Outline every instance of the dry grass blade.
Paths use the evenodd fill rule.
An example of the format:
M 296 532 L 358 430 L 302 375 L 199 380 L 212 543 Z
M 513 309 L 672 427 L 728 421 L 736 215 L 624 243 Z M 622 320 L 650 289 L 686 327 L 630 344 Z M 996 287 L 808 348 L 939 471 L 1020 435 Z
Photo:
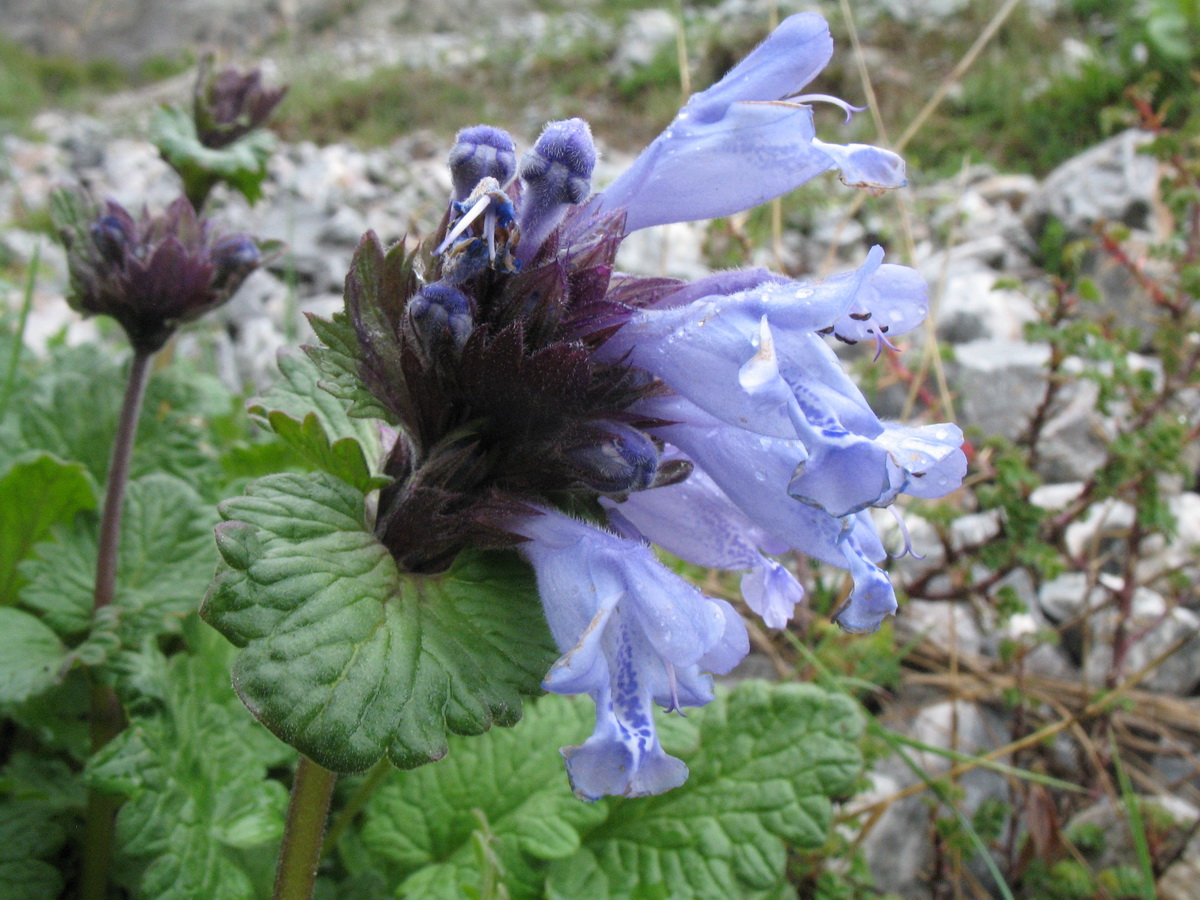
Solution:
M 1097 695 L 1094 689 L 1078 683 L 1048 678 L 1025 678 L 1022 687 L 1032 696 L 1056 697 L 1070 711 L 1068 716 L 1058 719 L 1023 737 L 951 768 L 940 777 L 944 780 L 953 779 L 986 763 L 1038 745 L 1061 732 L 1103 714 L 1110 714 L 1114 721 L 1136 728 L 1138 724 L 1173 722 L 1178 737 L 1200 741 L 1200 703 L 1136 690 L 1136 686 L 1161 664 L 1185 645 L 1186 637 L 1174 643 L 1114 689 Z M 1017 686 L 1017 677 L 992 671 L 993 663 L 981 657 L 960 653 L 960 671 L 955 677 L 960 683 L 952 685 L 944 670 L 948 661 L 945 650 L 927 641 L 921 643 L 906 661 L 917 666 L 923 658 L 935 672 L 910 675 L 909 682 L 955 689 L 963 697 L 999 700 L 1005 691 Z M 920 782 L 871 804 L 855 808 L 839 817 L 838 823 L 852 819 L 926 790 L 926 785 Z M 960 682 L 971 677 L 977 680 L 973 691 Z M 1132 702 L 1130 709 L 1114 709 L 1122 699 Z

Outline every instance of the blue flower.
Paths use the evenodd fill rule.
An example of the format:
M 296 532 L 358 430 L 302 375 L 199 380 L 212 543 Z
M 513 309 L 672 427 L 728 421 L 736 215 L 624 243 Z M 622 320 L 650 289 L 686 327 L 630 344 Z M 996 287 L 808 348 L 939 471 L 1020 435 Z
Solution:
M 615 254 L 627 233 L 650 225 L 730 214 L 769 199 L 828 169 L 839 168 L 844 181 L 879 188 L 904 184 L 903 163 L 892 153 L 863 145 L 828 145 L 815 137 L 810 103 L 833 98 L 795 94 L 831 57 L 826 22 L 809 13 L 791 17 L 718 84 L 692 98 L 669 128 L 606 191 L 588 199 L 597 152 L 581 118 L 549 124 L 518 164 L 512 137 L 487 125 L 462 130 L 450 155 L 454 194 L 431 253 L 384 247 L 370 234 L 347 280 L 347 311 L 358 335 L 360 375 L 399 430 L 383 469 L 396 480 L 380 493 L 375 531 L 402 569 L 425 573 L 441 572 L 465 546 L 516 547 L 534 567 L 547 621 L 562 656 L 545 677 L 546 690 L 589 694 L 596 704 L 596 730 L 583 744 L 562 750 L 574 791 L 586 799 L 659 793 L 683 783 L 687 768 L 661 748 L 652 717 L 654 703 L 674 711 L 712 699 L 710 673 L 728 673 L 749 650 L 745 626 L 728 602 L 707 597 L 657 562 L 652 544 L 700 566 L 739 572 L 746 605 L 772 627 L 786 627 L 804 590 L 777 556 L 794 550 L 848 571 L 852 586 L 834 621 L 850 632 L 873 631 L 897 606 L 871 510 L 891 506 L 901 494 L 937 498 L 958 487 L 966 470 L 961 431 L 949 423 L 916 427 L 879 420 L 826 341 L 872 342 L 877 355 L 926 318 L 925 282 L 910 268 L 885 263 L 883 249 L 875 246 L 858 269 L 814 282 L 796 281 L 760 269 L 716 274 L 691 283 L 616 273 Z
M 711 678 L 703 672 L 728 673 L 749 650 L 745 625 L 727 602 L 707 597 L 662 566 L 650 549 L 548 508 L 515 524 L 515 532 L 529 539 L 520 549 L 533 565 L 550 630 L 563 654 L 544 679 L 545 690 L 565 694 L 588 693 L 596 703 L 596 729 L 582 745 L 562 749 L 574 791 L 582 798 L 594 800 L 603 795 L 640 796 L 659 793 L 681 785 L 687 776 L 687 766 L 662 750 L 653 723 L 652 702 L 674 709 L 705 704 L 712 699 Z
M 718 83 L 691 98 L 668 128 L 592 203 L 595 211 L 625 210 L 627 232 L 659 224 L 712 218 L 742 211 L 780 195 L 830 169 L 839 169 L 844 183 L 876 189 L 898 188 L 906 183 L 903 161 L 892 152 L 865 145 L 831 145 L 816 139 L 811 101 L 836 102 L 849 112 L 854 108 L 826 95 L 800 95 L 798 91 L 821 71 L 832 56 L 832 41 L 826 21 L 809 12 L 790 17 Z
M 688 478 L 677 483 L 631 494 L 621 502 L 606 497 L 601 500 L 613 526 L 626 537 L 657 545 L 679 557 L 700 566 L 745 572 L 741 581 L 742 594 L 748 606 L 771 627 L 784 628 L 803 596 L 803 588 L 788 570 L 765 554 L 783 553 L 792 548 L 758 525 L 736 506 L 702 469 L 694 468 Z M 687 458 L 676 449 L 670 458 Z

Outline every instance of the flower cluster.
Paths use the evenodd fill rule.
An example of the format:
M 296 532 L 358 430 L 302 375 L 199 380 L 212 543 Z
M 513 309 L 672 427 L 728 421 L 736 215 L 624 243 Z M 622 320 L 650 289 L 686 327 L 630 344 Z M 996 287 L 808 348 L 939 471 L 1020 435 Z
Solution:
M 111 200 L 97 213 L 80 198 L 65 192 L 55 196 L 55 219 L 68 253 L 71 287 L 68 299 L 72 306 L 84 315 L 103 314 L 115 318 L 125 330 L 135 350 L 151 354 L 161 348 L 181 324 L 194 320 L 228 300 L 262 259 L 258 245 L 245 233 L 221 234 L 209 220 L 197 216 L 190 202 L 181 196 L 160 215 L 135 217 Z
M 882 189 L 904 185 L 904 164 L 893 153 L 866 145 L 831 145 L 815 138 L 811 103 L 834 98 L 796 93 L 827 63 L 833 48 L 825 20 L 806 13 L 791 17 L 719 83 L 692 98 L 662 135 L 607 190 L 590 195 L 596 149 L 582 119 L 551 123 L 520 160 L 510 135 L 485 125 L 461 131 L 449 158 L 455 194 L 430 251 L 385 250 L 372 233 L 364 238 L 347 281 L 347 310 L 358 337 L 358 373 L 398 431 L 384 468 L 394 480 L 380 495 L 375 533 L 408 572 L 440 572 L 463 547 L 516 545 L 534 568 L 548 623 L 562 654 L 543 682 L 550 692 L 590 694 L 597 708 L 596 731 L 584 744 L 563 750 L 574 789 L 581 797 L 653 795 L 683 783 L 687 767 L 663 751 L 653 727 L 653 703 L 675 710 L 712 699 L 711 673 L 727 673 L 749 650 L 745 625 L 727 602 L 707 597 L 656 561 L 651 543 L 699 565 L 741 571 L 744 599 L 770 626 L 784 626 L 804 591 L 773 555 L 796 549 L 849 571 L 854 587 L 835 620 L 849 631 L 873 631 L 897 607 L 869 509 L 891 505 L 900 493 L 936 497 L 957 488 L 966 469 L 959 430 L 950 424 L 911 427 L 879 421 L 824 340 L 873 341 L 880 351 L 927 315 L 925 285 L 911 269 L 883 263 L 883 250 L 874 247 L 859 270 L 810 284 L 756 270 L 720 273 L 692 283 L 618 274 L 613 259 L 624 236 L 642 227 L 729 214 L 766 201 L 831 168 L 850 184 Z

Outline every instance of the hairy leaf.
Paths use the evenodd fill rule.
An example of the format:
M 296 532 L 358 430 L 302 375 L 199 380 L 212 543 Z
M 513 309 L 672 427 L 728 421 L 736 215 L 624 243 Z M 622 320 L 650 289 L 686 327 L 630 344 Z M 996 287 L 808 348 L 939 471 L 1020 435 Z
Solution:
M 320 372 L 312 359 L 294 354 L 283 354 L 278 361 L 283 378 L 250 406 L 250 412 L 264 420 L 273 431 L 312 465 L 365 492 L 375 489 L 388 481 L 372 475 L 368 459 L 379 460 L 381 453 L 378 429 L 374 422 L 350 418 L 342 402 L 318 386 Z
M 206 502 L 187 484 L 169 475 L 148 475 L 130 482 L 125 499 L 114 605 L 119 609 L 118 635 L 126 646 L 139 646 L 142 636 L 176 630 L 182 617 L 198 608 L 217 561 L 210 533 L 216 517 Z M 97 522 L 81 523 L 63 534 L 59 541 L 38 545 L 36 557 L 25 562 L 20 571 L 29 582 L 20 595 L 22 605 L 39 611 L 50 626 L 63 636 L 84 633 L 92 623 L 92 590 L 97 549 Z
M 82 465 L 63 461 L 46 452 L 34 452 L 18 457 L 0 477 L 0 607 L 14 604 L 22 580 L 17 569 L 17 563 L 28 555 L 35 543 L 46 538 L 53 525 L 71 521 L 78 512 L 96 507 L 96 496 L 92 481 Z
M 126 797 L 117 820 L 118 850 L 128 872 L 136 872 L 140 896 L 166 900 L 251 900 L 267 890 L 254 876 L 262 866 L 247 866 L 248 856 L 273 856 L 283 829 L 286 792 L 280 783 L 266 778 L 267 766 L 279 759 L 278 744 L 243 712 L 228 684 L 228 653 L 217 638 L 195 623 L 194 653 L 177 655 L 161 665 L 167 677 L 129 726 L 91 760 L 84 775 L 93 789 Z
M 863 723 L 851 699 L 807 685 L 747 682 L 688 719 L 696 742 L 689 748 L 675 747 L 670 733 L 664 734 L 664 746 L 687 761 L 691 776 L 682 788 L 649 799 L 613 802 L 608 822 L 596 834 L 586 837 L 580 853 L 551 865 L 547 896 L 554 898 L 598 896 L 635 899 L 657 887 L 672 899 L 748 897 L 755 891 L 777 891 L 783 883 L 787 848 L 815 849 L 825 842 L 831 822 L 831 797 L 849 795 L 862 763 L 856 744 Z
M 201 610 L 204 618 L 243 650 L 234 664 L 234 684 L 249 709 L 278 736 L 325 767 L 342 772 L 364 771 L 386 753 L 392 763 L 407 769 L 446 755 L 446 733 L 479 734 L 495 724 L 513 725 L 521 716 L 521 694 L 535 693 L 555 654 L 528 569 L 512 553 L 464 554 L 447 573 L 437 576 L 404 576 L 367 526 L 363 493 L 324 472 L 306 476 L 283 474 L 252 482 L 245 496 L 222 504 L 217 543 L 224 562 Z
M 512 899 L 541 897 L 547 860 L 568 858 L 581 848 L 581 835 L 602 822 L 607 812 L 605 806 L 580 803 L 571 792 L 557 747 L 580 739 L 589 732 L 593 714 L 590 704 L 546 695 L 529 706 L 524 721 L 514 729 L 495 731 L 481 739 L 452 739 L 450 755 L 440 764 L 390 779 L 376 791 L 367 807 L 361 837 L 366 856 L 362 864 L 385 875 L 389 885 L 403 885 L 403 897 L 461 897 L 478 888 L 484 877 L 472 838 L 483 834 L 474 809 L 487 819 L 487 846 L 495 858 L 500 878 Z
M 18 751 L 0 773 L 0 897 L 13 900 L 52 900 L 60 896 L 63 886 L 61 874 L 45 859 L 53 858 L 65 842 L 70 813 L 80 812 L 84 802 L 83 793 L 73 773 L 60 761 L 42 758 Z
M 151 116 L 151 138 L 169 164 L 178 171 L 191 191 L 192 187 L 221 179 L 240 192 L 251 204 L 262 196 L 261 185 L 267 174 L 267 164 L 275 147 L 275 137 L 266 129 L 255 129 L 222 149 L 212 149 L 202 144 L 197 135 L 194 121 L 188 113 L 176 107 L 161 107 Z
M 685 759 L 692 773 L 684 785 L 661 796 L 583 804 L 572 796 L 556 747 L 580 742 L 591 731 L 593 708 L 586 700 L 545 696 L 532 705 L 520 726 L 475 740 L 451 739 L 451 754 L 439 765 L 388 780 L 376 790 L 366 808 L 361 834 L 343 840 L 343 857 L 350 868 L 381 873 L 398 896 L 444 900 L 477 893 L 487 874 L 474 845 L 484 838 L 500 882 L 513 900 L 553 897 L 680 898 L 787 897 L 785 865 L 788 848 L 815 849 L 827 839 L 831 819 L 831 798 L 849 794 L 862 765 L 856 744 L 863 723 L 851 700 L 810 686 L 748 682 L 683 718 L 659 713 L 659 730 L 668 751 Z
M 353 327 L 344 314 L 337 313 L 329 320 L 310 315 L 309 322 L 323 346 L 305 347 L 306 352 L 325 377 L 320 380 L 320 387 L 335 397 L 349 403 L 348 414 L 353 417 L 384 420 L 394 425 L 397 420 L 368 390 L 359 372 L 358 353 L 358 340 Z
M 65 659 L 65 649 L 53 631 L 31 614 L 13 608 L 0 608 L 0 681 L 0 704 L 19 703 L 45 690 L 60 680 L 60 672 Z

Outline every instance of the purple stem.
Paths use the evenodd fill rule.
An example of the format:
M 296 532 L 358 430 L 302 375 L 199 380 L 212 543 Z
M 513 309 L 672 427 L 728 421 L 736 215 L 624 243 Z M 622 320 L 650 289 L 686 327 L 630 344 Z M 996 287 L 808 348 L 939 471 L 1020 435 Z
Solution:
M 137 425 L 145 392 L 153 351 L 135 351 L 112 450 L 100 529 L 92 615 L 113 601 L 115 590 L 123 500 Z M 89 790 L 86 813 L 82 870 L 78 897 L 82 900 L 102 900 L 106 897 L 113 849 L 115 816 L 121 802 L 116 797 Z M 92 754 L 102 748 L 124 728 L 125 721 L 121 705 L 112 687 L 93 681 L 90 691 L 90 729 Z

